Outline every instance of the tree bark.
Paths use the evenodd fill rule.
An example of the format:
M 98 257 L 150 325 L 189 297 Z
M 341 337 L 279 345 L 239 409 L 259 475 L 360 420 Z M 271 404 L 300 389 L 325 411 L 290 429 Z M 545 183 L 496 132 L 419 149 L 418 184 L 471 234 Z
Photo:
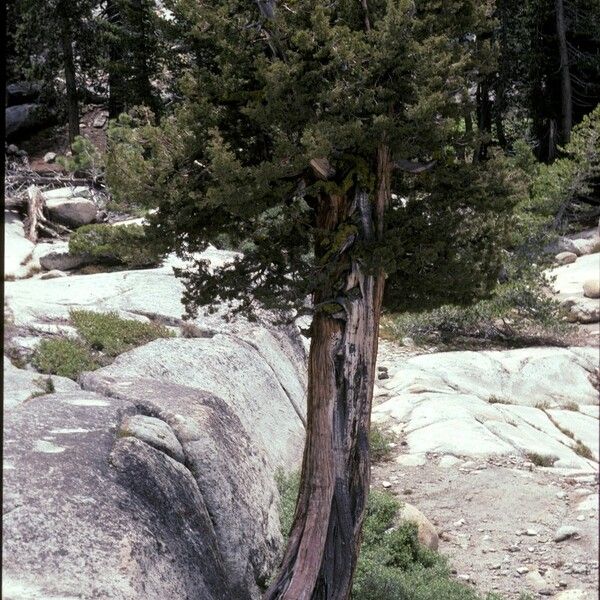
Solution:
M 298 501 L 288 544 L 279 575 L 265 594 L 265 600 L 345 600 L 349 598 L 361 540 L 361 533 L 370 480 L 370 466 L 368 440 L 380 314 L 385 278 L 383 272 L 368 273 L 349 253 L 358 240 L 370 241 L 383 235 L 383 214 L 389 200 L 392 163 L 387 148 L 382 145 L 377 156 L 378 185 L 372 197 L 358 187 L 346 195 L 321 194 L 317 208 L 317 227 L 324 233 L 316 243 L 316 256 L 331 265 L 331 249 L 324 240 L 335 238 L 337 246 L 333 272 L 314 295 L 316 311 L 311 330 L 312 336 L 309 360 L 307 431 Z
M 72 144 L 75 138 L 80 134 L 79 123 L 79 115 L 78 98 L 72 40 L 72 33 L 70 24 L 67 17 L 63 15 L 61 18 L 61 41 L 63 56 L 65 75 L 67 98 L 68 121 L 69 127 L 69 143 Z
M 474 162 L 487 160 L 492 128 L 492 106 L 489 94 L 489 83 L 485 80 L 478 84 L 477 88 L 476 97 L 477 102 L 476 107 L 479 138 L 474 154 Z
M 106 9 L 107 19 L 110 27 L 113 28 L 112 35 L 109 41 L 108 54 L 109 52 L 108 75 L 109 96 L 108 105 L 109 118 L 116 118 L 123 112 L 125 107 L 124 98 L 124 89 L 125 85 L 120 62 L 121 58 L 119 54 L 118 41 L 115 39 L 117 30 L 121 35 L 122 20 L 119 6 L 115 0 L 107 0 Z
M 568 52 L 566 36 L 566 26 L 564 12 L 564 5 L 563 0 L 555 0 L 556 20 L 556 27 L 559 44 L 561 91 L 561 140 L 563 144 L 569 143 L 572 126 L 572 111 L 573 107 L 572 102 L 572 90 Z

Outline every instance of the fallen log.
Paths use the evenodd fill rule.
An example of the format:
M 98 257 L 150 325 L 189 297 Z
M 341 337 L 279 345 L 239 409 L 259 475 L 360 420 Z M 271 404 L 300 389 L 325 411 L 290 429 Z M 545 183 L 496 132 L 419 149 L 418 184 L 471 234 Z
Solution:
M 44 215 L 45 200 L 42 191 L 36 185 L 30 185 L 27 190 L 27 216 L 24 223 L 27 238 L 35 244 L 37 241 L 39 232 L 43 233 L 54 238 L 59 238 L 61 235 L 70 234 L 71 230 L 64 226 L 53 222 L 47 219 Z

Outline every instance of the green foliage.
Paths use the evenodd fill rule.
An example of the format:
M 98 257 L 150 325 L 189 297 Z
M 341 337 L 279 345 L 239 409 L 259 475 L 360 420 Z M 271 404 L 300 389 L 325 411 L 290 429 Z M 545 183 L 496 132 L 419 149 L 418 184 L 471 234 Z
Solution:
M 506 217 L 515 202 L 505 168 L 497 161 L 484 165 L 467 163 L 464 152 L 474 141 L 461 125 L 466 107 L 473 61 L 488 51 L 464 40 L 485 21 L 486 13 L 473 0 L 457 0 L 448 11 L 427 0 L 414 7 L 402 1 L 369 5 L 370 31 L 366 31 L 361 6 L 345 2 L 329 5 L 295 0 L 259 26 L 268 35 L 258 34 L 254 24 L 260 19 L 256 5 L 235 1 L 231 3 L 207 2 L 195 7 L 185 1 L 174 4 L 174 24 L 200 59 L 184 73 L 179 85 L 184 100 L 157 125 L 151 117 L 133 113 L 122 117 L 111 127 L 106 177 L 116 201 L 138 206 L 159 206 L 153 225 L 180 255 L 203 250 L 208 243 L 244 249 L 233 264 L 213 270 L 200 263 L 194 271 L 180 273 L 186 286 L 184 301 L 191 315 L 201 304 L 232 302 L 238 310 L 251 310 L 257 303 L 272 309 L 304 308 L 305 298 L 316 290 L 335 289 L 348 267 L 349 258 L 375 269 L 383 268 L 388 276 L 388 305 L 436 305 L 443 301 L 462 302 L 490 294 L 500 268 L 499 254 L 511 223 Z M 378 147 L 384 139 L 394 159 L 437 160 L 435 171 L 417 177 L 395 174 L 391 185 L 395 195 L 382 239 L 355 241 L 360 227 L 357 210 L 328 237 L 317 226 L 317 209 L 324 195 L 342 193 L 351 198 L 360 188 L 374 198 Z M 336 174 L 323 182 L 308 169 L 311 159 L 326 157 Z M 351 251 L 342 252 L 349 240 Z
M 115 356 L 159 338 L 173 337 L 174 333 L 161 325 L 120 318 L 116 313 L 100 313 L 83 310 L 73 310 L 69 315 L 81 339 L 59 338 L 44 340 L 37 346 L 32 358 L 32 364 L 39 372 L 67 377 L 76 380 L 80 372 L 94 370 L 103 365 L 110 363 Z M 39 384 L 47 394 L 54 391 L 53 381 L 49 378 Z
M 573 222 L 594 224 L 594 212 L 591 205 L 581 199 L 595 194 L 594 188 L 600 175 L 600 104 L 573 129 L 570 142 L 564 147 L 562 157 L 548 165 L 537 163 L 529 146 L 524 142 L 515 143 L 515 154 L 512 171 L 517 178 L 526 185 L 522 186 L 521 200 L 515 208 L 515 228 L 512 235 L 513 247 L 537 250 L 551 239 L 552 233 L 557 230 L 563 231 Z
M 420 545 L 418 541 L 416 525 L 409 523 L 396 524 L 397 516 L 401 503 L 389 493 L 372 490 L 369 496 L 363 529 L 363 541 L 351 596 L 357 600 L 455 600 L 484 600 L 482 596 L 468 586 L 453 579 L 448 566 L 442 557 Z M 286 538 L 292 524 L 300 478 L 298 473 L 288 474 L 278 471 L 276 478 L 280 496 L 280 519 L 282 532 Z M 503 600 L 500 596 L 492 594 L 485 596 L 485 600 Z M 526 596 L 520 600 L 529 600 Z
M 585 444 L 579 440 L 576 440 L 576 444 L 573 448 L 574 452 L 583 457 L 590 460 L 594 460 L 594 455 L 590 448 Z
M 74 173 L 82 172 L 89 173 L 92 178 L 97 178 L 100 174 L 103 168 L 103 158 L 98 150 L 90 140 L 82 136 L 77 136 L 71 145 L 71 156 L 59 156 L 56 161 L 63 166 L 68 171 Z
M 389 456 L 391 450 L 390 445 L 395 439 L 394 435 L 390 432 L 381 428 L 380 426 L 373 424 L 370 429 L 369 442 L 370 455 L 373 462 L 378 462 L 384 460 Z
M 400 340 L 405 337 L 411 337 L 420 343 L 439 343 L 455 347 L 472 344 L 484 343 L 495 343 L 508 346 L 530 345 L 544 340 L 548 342 L 564 339 L 573 331 L 573 327 L 562 320 L 562 312 L 558 303 L 547 295 L 540 281 L 524 278 L 498 286 L 491 299 L 480 301 L 471 306 L 445 306 L 429 311 L 418 313 L 389 314 L 382 321 L 382 335 L 390 339 Z
M 287 473 L 282 469 L 278 469 L 275 475 L 276 482 L 279 492 L 280 498 L 279 511 L 279 515 L 281 530 L 283 537 L 287 541 L 293 521 L 300 481 L 300 472 L 294 472 Z
M 76 380 L 80 373 L 84 371 L 94 370 L 98 365 L 93 356 L 89 348 L 80 341 L 66 338 L 52 339 L 42 340 L 36 349 L 33 355 L 32 362 L 33 366 L 40 372 L 69 378 Z
M 113 226 L 106 224 L 93 224 L 81 227 L 72 234 L 69 241 L 69 250 L 71 254 L 88 255 L 101 262 L 121 264 L 133 268 L 140 268 L 158 265 L 164 255 L 159 243 L 146 234 L 146 229 L 141 225 L 131 225 Z
M 70 312 L 70 317 L 79 334 L 91 350 L 101 352 L 108 357 L 114 357 L 131 349 L 159 338 L 173 337 L 174 333 L 165 327 L 161 325 L 120 318 L 116 313 L 100 313 L 83 310 L 75 310 Z

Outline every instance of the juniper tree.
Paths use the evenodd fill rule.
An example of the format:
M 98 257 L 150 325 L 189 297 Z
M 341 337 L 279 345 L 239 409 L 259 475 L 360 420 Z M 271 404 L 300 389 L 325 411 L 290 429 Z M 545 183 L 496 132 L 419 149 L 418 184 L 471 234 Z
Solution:
M 280 571 L 265 598 L 348 599 L 359 547 L 370 474 L 368 438 L 380 315 L 384 301 L 395 308 L 463 302 L 486 294 L 494 285 L 500 266 L 500 250 L 512 201 L 502 170 L 491 161 L 482 166 L 460 159 L 470 141 L 461 124 L 472 79 L 472 32 L 483 16 L 474 0 L 446 2 L 391 0 L 339 0 L 326 4 L 312 0 L 289 0 L 286 4 L 181 0 L 173 9 L 178 23 L 186 23 L 197 64 L 181 81 L 186 100 L 172 117 L 163 119 L 159 127 L 124 117 L 112 127 L 109 181 L 125 196 L 140 186 L 136 199 L 160 206 L 152 221 L 156 234 L 184 255 L 226 242 L 242 251 L 233 262 L 215 270 L 199 260 L 191 270 L 179 272 L 185 284 L 184 302 L 192 316 L 200 307 L 231 301 L 234 310 L 249 313 L 261 306 L 286 316 L 311 312 L 306 435 L 301 484 L 294 521 Z

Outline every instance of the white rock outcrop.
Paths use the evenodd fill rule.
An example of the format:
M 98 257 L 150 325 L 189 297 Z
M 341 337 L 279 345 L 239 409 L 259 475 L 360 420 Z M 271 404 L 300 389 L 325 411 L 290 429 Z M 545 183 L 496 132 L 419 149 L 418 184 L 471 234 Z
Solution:
M 593 382 L 597 377 L 598 351 L 594 348 L 527 348 L 518 350 L 477 352 L 451 352 L 417 356 L 397 363 L 388 368 L 389 378 L 378 383 L 391 396 L 373 409 L 373 420 L 387 425 L 406 438 L 409 453 L 421 456 L 431 453 L 470 457 L 537 454 L 555 459 L 554 466 L 596 470 L 598 458 L 598 418 L 585 408 L 597 409 L 600 395 Z M 591 460 L 574 450 L 578 439 L 594 454 Z M 573 412 L 575 402 L 578 410 Z

